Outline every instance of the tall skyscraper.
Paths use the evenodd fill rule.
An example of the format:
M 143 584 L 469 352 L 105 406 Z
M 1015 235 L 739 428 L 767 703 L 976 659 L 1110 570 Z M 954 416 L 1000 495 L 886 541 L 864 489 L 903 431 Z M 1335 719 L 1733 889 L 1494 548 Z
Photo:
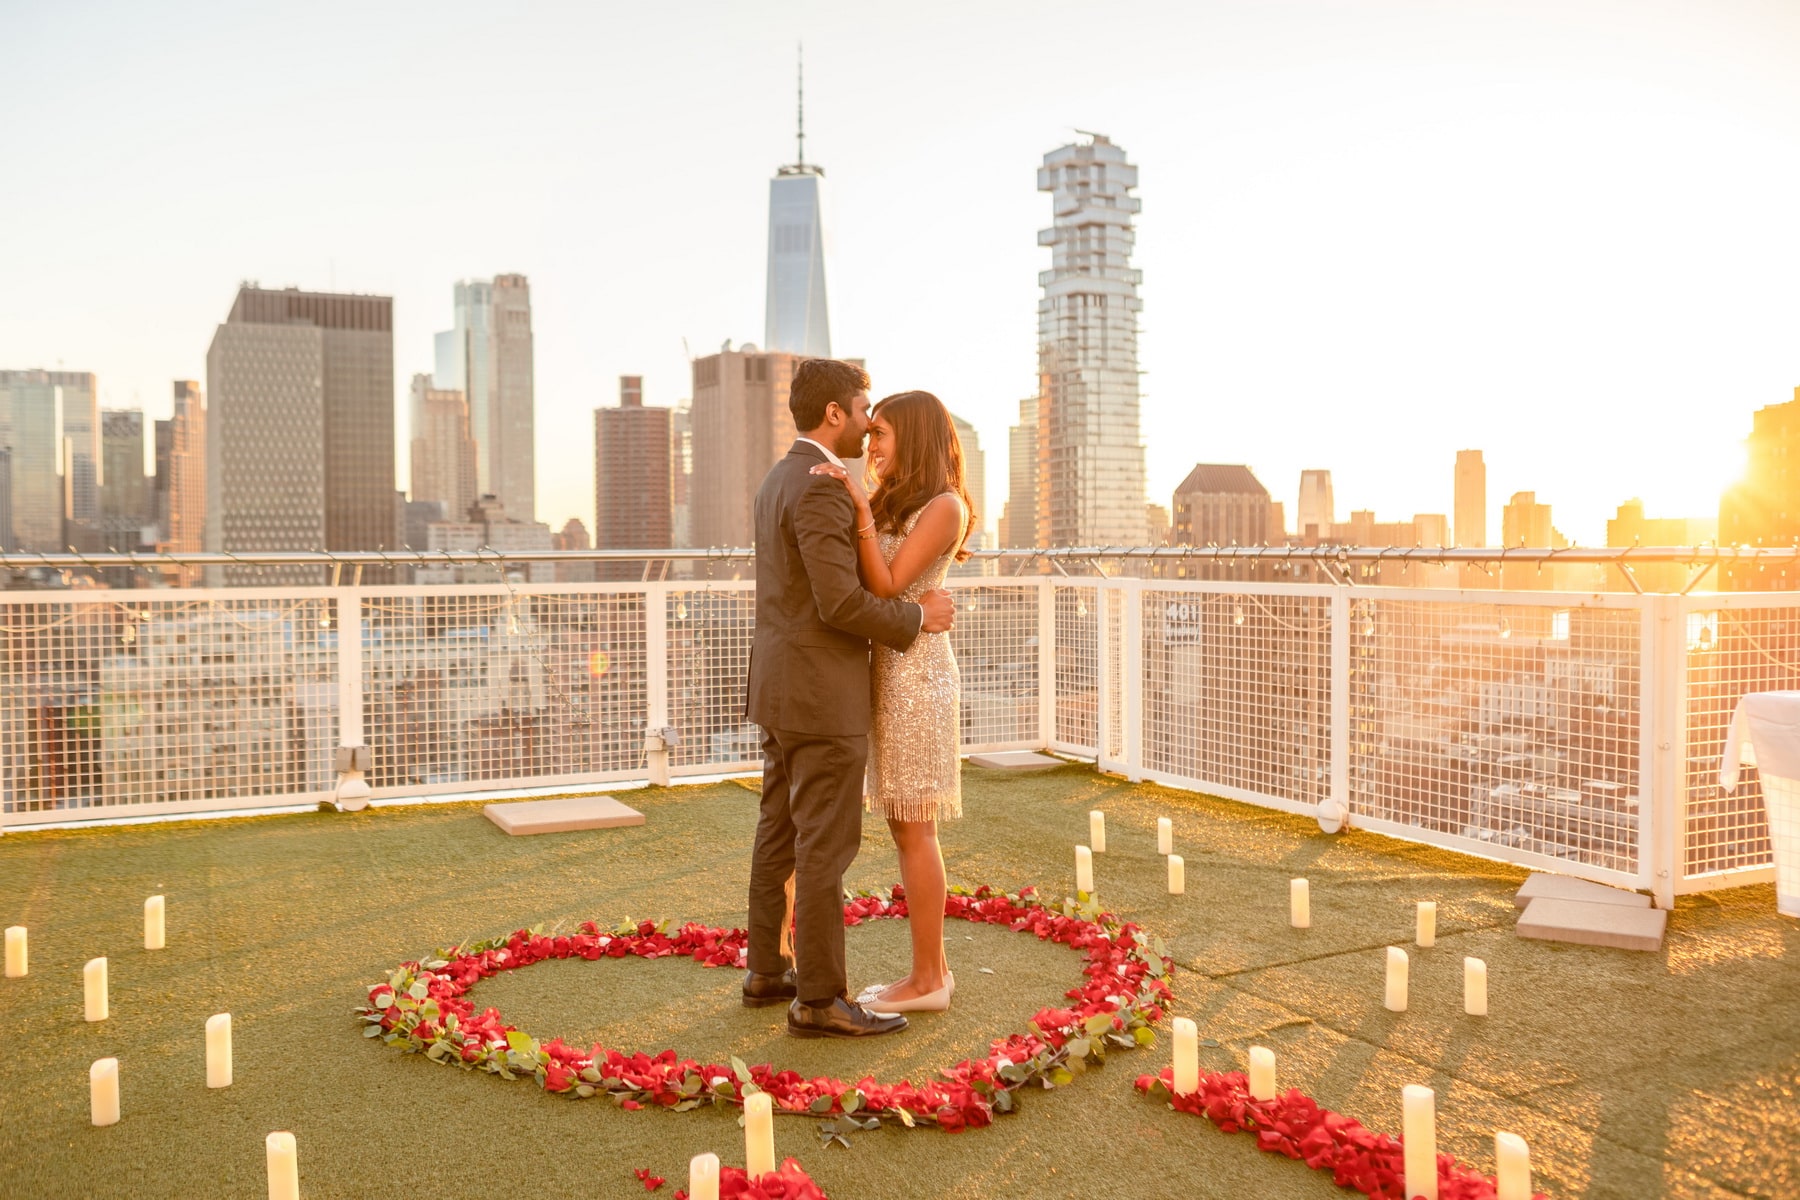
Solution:
M 392 301 L 391 297 L 267 290 L 247 284 L 241 288 L 226 321 L 218 327 L 208 353 L 206 542 L 211 550 L 370 550 L 396 547 L 394 458 Z M 224 575 L 228 582 L 318 582 L 321 572 L 307 567 L 252 573 L 233 568 Z
M 674 547 L 692 546 L 692 408 L 691 401 L 683 400 L 678 403 L 671 415 L 672 517 L 671 533 Z
M 489 280 L 458 281 L 454 290 L 454 327 L 435 336 L 435 387 L 463 392 L 468 406 L 470 429 L 476 448 L 476 493 L 497 496 L 511 520 L 535 521 L 534 341 L 528 280 L 521 274 L 504 274 Z
M 594 409 L 596 505 L 595 546 L 600 549 L 661 549 L 671 547 L 673 506 L 671 408 L 643 406 L 641 376 L 621 376 L 619 406 Z M 642 564 L 604 563 L 598 577 L 604 579 L 628 579 L 642 576 Z
M 767 471 L 789 448 L 797 434 L 787 402 L 797 356 L 789 353 L 730 349 L 728 342 L 720 352 L 693 361 L 692 444 L 693 486 L 690 496 L 693 545 L 705 547 L 747 547 L 753 542 L 752 509 L 755 493 Z
M 988 545 L 986 530 L 989 520 L 985 475 L 985 456 L 980 445 L 979 434 L 973 424 L 952 414 L 952 421 L 960 441 L 964 458 L 965 486 L 973 503 L 975 523 L 967 543 L 970 549 L 982 549 Z
M 1053 226 L 1039 232 L 1039 244 L 1052 248 L 1052 268 L 1040 275 L 1039 349 L 1042 396 L 1040 415 L 1048 451 L 1048 486 L 1038 499 L 1047 506 L 1049 522 L 1038 534 L 1061 546 L 1136 545 L 1146 540 L 1146 483 L 1144 449 L 1140 437 L 1140 404 L 1137 349 L 1140 271 L 1128 264 L 1134 245 L 1133 217 L 1142 206 L 1129 192 L 1137 185 L 1137 170 L 1107 137 L 1095 134 L 1090 141 L 1064 146 L 1046 154 L 1037 175 L 1038 189 L 1053 196 Z
M 803 86 L 800 91 L 796 162 L 780 167 L 770 182 L 764 349 L 812 357 L 831 357 L 825 270 L 822 212 L 823 167 L 804 161 Z
M 99 419 L 97 381 L 92 373 L 37 370 L 0 370 L 0 448 L 11 449 L 11 498 L 14 536 L 18 549 L 60 553 L 70 544 L 65 523 L 72 518 L 91 522 L 98 516 L 98 489 L 102 476 L 98 458 Z
M 138 550 L 155 537 L 153 532 L 147 540 L 145 530 L 155 526 L 151 492 L 144 468 L 144 417 L 141 410 L 107 410 L 101 411 L 101 458 L 104 483 L 101 489 L 99 523 L 105 547 L 122 551 Z
M 1752 431 L 1746 443 L 1747 454 L 1744 475 L 1721 496 L 1718 521 L 1718 540 L 1725 545 L 1780 546 L 1800 544 L 1800 387 L 1795 388 L 1795 400 L 1761 408 L 1754 414 Z M 1800 587 L 1800 571 L 1786 565 L 1721 565 L 1720 591 L 1786 590 Z
M 164 546 L 172 552 L 201 551 L 208 545 L 205 536 L 207 501 L 206 411 L 198 381 L 177 381 L 173 385 L 173 413 L 169 422 L 168 477 L 166 485 L 167 509 Z M 199 571 L 189 568 L 179 572 L 183 586 L 197 582 Z
M 1330 472 L 1326 470 L 1302 470 L 1298 497 L 1296 535 L 1302 544 L 1315 544 L 1331 540 L 1335 517 L 1335 507 Z
M 411 427 L 410 496 L 414 502 L 435 502 L 441 505 L 447 519 L 464 520 L 476 498 L 476 445 L 472 438 L 467 404 L 462 391 L 433 387 L 433 376 L 415 373 L 411 385 L 410 418 Z M 422 541 L 408 545 L 424 546 Z
M 101 455 L 101 427 L 97 388 L 90 386 L 83 395 L 79 389 L 64 388 L 61 399 L 62 464 L 64 499 L 63 510 L 66 523 L 87 530 L 97 529 L 100 517 L 100 490 L 104 483 L 104 466 Z M 65 540 L 76 541 L 74 534 L 65 528 Z
M 12 451 L 6 447 L 0 447 L 0 550 L 11 551 L 16 549 L 13 521 L 12 485 Z
M 1019 402 L 1019 422 L 1009 428 L 1008 491 L 1003 511 L 1000 537 L 1002 548 L 1033 548 L 1041 544 L 1037 527 L 1039 465 L 1039 399 L 1035 395 Z
M 1537 503 L 1535 492 L 1522 492 L 1514 494 L 1503 510 L 1502 544 L 1507 547 L 1548 548 L 1561 549 L 1568 545 L 1567 539 L 1553 527 L 1551 505 Z M 1500 570 L 1501 587 L 1510 590 L 1554 590 L 1557 585 L 1557 569 L 1544 570 L 1531 563 L 1505 563 Z
M 1481 548 L 1487 546 L 1487 491 L 1485 464 L 1481 450 L 1459 450 L 1456 456 L 1454 491 L 1453 532 L 1456 546 Z

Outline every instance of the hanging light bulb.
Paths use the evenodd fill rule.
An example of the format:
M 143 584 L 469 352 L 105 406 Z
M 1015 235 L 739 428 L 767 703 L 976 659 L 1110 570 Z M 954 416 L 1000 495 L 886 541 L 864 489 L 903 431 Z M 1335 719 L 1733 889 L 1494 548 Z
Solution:
M 1244 623 L 1245 617 L 1242 605 L 1234 606 L 1233 617 L 1233 625 L 1241 627 Z
M 1512 632 L 1509 621 L 1503 617 L 1500 622 L 1499 633 L 1499 637 L 1503 639 L 1510 638 Z

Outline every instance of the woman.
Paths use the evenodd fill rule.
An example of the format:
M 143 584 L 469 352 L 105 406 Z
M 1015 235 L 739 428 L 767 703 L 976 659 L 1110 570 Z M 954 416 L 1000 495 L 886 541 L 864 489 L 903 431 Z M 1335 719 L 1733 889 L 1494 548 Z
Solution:
M 869 811 L 886 816 L 895 843 L 910 916 L 913 967 L 905 979 L 865 990 L 858 1000 L 877 1013 L 947 1010 L 954 984 L 945 956 L 943 937 L 946 879 L 937 830 L 938 820 L 961 817 L 959 734 L 960 677 L 948 634 L 921 633 L 906 653 L 875 645 L 872 667 L 873 709 L 865 803 Z M 822 463 L 811 470 L 843 480 L 856 506 L 859 567 L 863 585 L 876 596 L 912 599 L 941 585 L 950 563 L 970 557 L 965 544 L 975 516 L 965 487 L 962 451 L 950 414 L 938 398 L 920 390 L 885 397 L 872 411 L 867 455 L 874 488 L 872 496 L 840 466 Z

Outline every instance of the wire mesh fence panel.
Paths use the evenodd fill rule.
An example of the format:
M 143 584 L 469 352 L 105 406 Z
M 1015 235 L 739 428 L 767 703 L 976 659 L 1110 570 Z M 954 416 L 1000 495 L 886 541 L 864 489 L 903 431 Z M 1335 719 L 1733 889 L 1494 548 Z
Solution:
M 1054 585 L 1055 617 L 1055 741 L 1072 751 L 1094 753 L 1098 746 L 1099 641 L 1098 592 L 1094 586 L 1058 584 Z
M 1640 847 L 1640 754 L 1644 707 L 1640 687 L 1643 657 L 1641 612 L 1627 597 L 1605 607 L 1553 601 L 1540 605 L 1358 597 L 1349 605 L 1351 809 L 1359 816 L 1416 828 L 1438 840 L 1463 840 L 1501 858 L 1513 850 L 1609 871 L 1637 873 Z
M 1686 753 L 1682 773 L 1681 861 L 1684 876 L 1692 878 L 1771 865 L 1772 851 L 1761 789 L 1755 769 L 1745 769 L 1735 790 L 1726 794 L 1718 785 L 1717 771 L 1736 705 L 1748 693 L 1800 689 L 1800 598 L 1761 596 L 1745 601 L 1722 597 L 1692 597 L 1684 603 Z
M 755 601 L 753 581 L 670 591 L 667 598 L 668 678 L 668 717 L 681 738 L 671 755 L 671 766 L 728 768 L 761 765 L 761 731 L 744 717 L 747 681 L 754 630 Z
M 1200 786 L 1315 805 L 1329 792 L 1331 604 L 1326 595 L 1246 591 L 1218 591 L 1178 586 L 1147 589 L 1142 593 L 1143 665 L 1143 764 L 1146 770 L 1193 781 Z
M 1035 742 L 1038 732 L 1038 586 L 954 580 L 949 583 L 957 607 L 952 643 L 960 675 L 960 738 L 964 752 L 1008 744 Z
M 295 799 L 329 786 L 335 741 L 337 637 L 329 595 L 245 590 L 220 598 L 200 591 L 112 592 L 89 597 L 0 600 L 0 808 L 11 821 L 128 814 L 147 805 L 196 809 L 250 806 Z
M 628 772 L 641 768 L 646 696 L 645 595 L 636 591 L 559 591 L 503 586 L 498 588 L 438 587 L 372 592 L 362 598 L 364 730 L 373 760 L 369 780 L 378 793 L 417 792 L 468 784 Z

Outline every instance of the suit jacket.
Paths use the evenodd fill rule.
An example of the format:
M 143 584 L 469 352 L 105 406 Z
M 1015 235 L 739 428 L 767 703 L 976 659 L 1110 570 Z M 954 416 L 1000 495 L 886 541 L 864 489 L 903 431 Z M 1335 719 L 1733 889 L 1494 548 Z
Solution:
M 863 588 L 858 575 L 854 506 L 841 480 L 809 474 L 812 466 L 827 460 L 817 446 L 797 440 L 786 456 L 771 469 L 759 489 L 754 503 L 756 592 L 755 629 L 749 672 L 745 718 L 765 727 L 825 736 L 867 735 L 871 719 L 870 640 L 904 651 L 918 636 L 924 615 L 918 604 L 876 597 Z

